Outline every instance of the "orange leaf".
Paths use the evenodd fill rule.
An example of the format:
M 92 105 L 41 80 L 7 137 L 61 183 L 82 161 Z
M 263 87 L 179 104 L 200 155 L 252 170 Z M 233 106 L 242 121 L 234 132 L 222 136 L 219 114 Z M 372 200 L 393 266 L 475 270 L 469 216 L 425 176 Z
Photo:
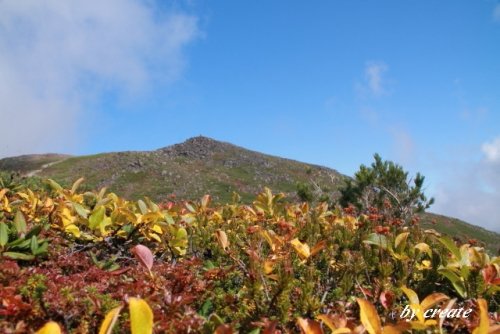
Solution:
M 218 230 L 214 233 L 216 233 L 216 236 L 221 247 L 225 250 L 229 247 L 229 242 L 227 236 L 225 232 L 221 230 Z
M 278 321 L 274 320 L 275 321 L 267 321 L 269 322 L 265 323 L 265 327 L 262 334 L 273 334 L 277 333 L 276 328 L 277 324 L 278 326 Z
M 500 334 L 500 325 L 492 325 L 494 326 L 490 326 L 488 333 L 489 334 Z
M 415 291 L 405 286 L 404 286 L 401 288 L 404 293 L 405 293 L 411 304 L 419 305 L 420 303 L 418 295 L 415 292 Z
M 345 317 L 342 317 L 337 315 L 325 314 L 321 314 L 323 315 L 318 315 L 316 318 L 320 320 L 329 327 L 333 334 L 352 333 L 351 329 L 347 328 L 346 325 L 347 325 L 347 321 Z
M 8 188 L 4 188 L 0 190 L 0 200 L 3 198 L 9 189 Z
M 300 317 L 297 319 L 297 323 L 301 330 L 303 334 L 323 334 L 323 331 L 319 323 L 313 320 L 301 318 Z
M 320 320 L 329 327 L 331 331 L 333 331 L 338 328 L 337 327 L 334 322 L 333 319 L 331 319 L 329 315 L 325 314 L 321 314 L 323 315 L 319 315 L 316 317 L 319 321 Z
M 488 306 L 486 300 L 482 299 L 478 299 L 477 301 L 479 308 L 479 313 L 480 319 L 478 327 L 477 327 L 473 330 L 472 334 L 488 334 L 489 328 Z
M 396 327 L 392 326 L 384 326 L 383 329 L 383 333 L 386 334 L 400 334 L 402 331 Z
M 264 268 L 264 273 L 267 275 L 271 274 L 274 269 L 275 261 L 273 260 L 265 260 L 264 263 L 263 270 Z
M 214 334 L 232 334 L 234 333 L 232 328 L 231 327 L 231 326 L 224 324 L 222 324 L 218 326 L 215 331 Z
M 320 241 L 314 245 L 311 251 L 311 256 L 313 256 L 319 252 L 326 247 L 326 240 L 321 240 L 323 241 Z
M 103 321 L 100 328 L 99 333 L 100 334 L 111 334 L 114 326 L 117 320 L 119 315 L 122 308 L 122 306 L 120 306 L 115 308 L 108 312 Z
M 370 302 L 363 299 L 357 298 L 357 302 L 360 308 L 360 319 L 363 325 L 369 334 L 381 334 L 382 332 L 381 324 L 380 319 L 374 306 Z
M 279 236 L 277 236 L 275 232 L 271 230 L 265 230 L 261 232 L 261 234 L 266 240 L 271 248 L 272 252 L 276 251 L 277 247 L 281 246 L 283 243 L 283 242 Z
M 311 255 L 309 245 L 306 243 L 304 243 L 300 242 L 298 238 L 296 238 L 290 241 L 290 242 L 298 254 L 300 258 L 304 260 L 308 258 Z
M 332 330 L 332 334 L 348 334 L 352 333 L 352 330 L 351 329 L 346 327 L 341 327 L 343 328 L 339 328 L 333 331 Z
M 446 295 L 441 293 L 434 293 L 424 298 L 424 299 L 421 303 L 421 307 L 424 312 L 436 304 L 449 299 L 450 298 Z

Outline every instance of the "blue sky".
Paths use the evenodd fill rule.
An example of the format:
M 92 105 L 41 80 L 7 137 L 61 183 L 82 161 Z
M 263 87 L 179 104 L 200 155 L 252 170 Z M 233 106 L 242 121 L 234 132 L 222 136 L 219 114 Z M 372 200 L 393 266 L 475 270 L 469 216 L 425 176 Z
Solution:
M 351 176 L 361 163 L 370 164 L 374 152 L 399 163 L 412 172 L 420 171 L 427 176 L 428 194 L 436 197 L 437 202 L 432 211 L 448 214 L 500 231 L 500 92 L 500 3 L 496 1 L 317 1 L 254 1 L 180 2 L 125 0 L 60 2 L 60 1 L 0 1 L 0 85 L 0 114 L 7 140 L 0 147 L 0 156 L 49 151 L 84 154 L 108 151 L 157 149 L 200 134 L 267 153 L 332 167 Z

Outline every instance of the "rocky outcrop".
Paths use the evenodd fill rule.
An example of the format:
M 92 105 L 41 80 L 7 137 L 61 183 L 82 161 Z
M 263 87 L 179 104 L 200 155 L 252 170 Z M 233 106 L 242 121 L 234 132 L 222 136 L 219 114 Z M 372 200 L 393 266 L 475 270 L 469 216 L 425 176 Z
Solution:
M 184 157 L 196 159 L 204 159 L 217 153 L 222 153 L 230 149 L 236 148 L 236 146 L 228 143 L 217 141 L 213 139 L 206 137 L 202 136 L 198 136 L 189 139 L 182 143 L 166 147 L 158 150 L 160 152 L 164 155 L 170 157 Z

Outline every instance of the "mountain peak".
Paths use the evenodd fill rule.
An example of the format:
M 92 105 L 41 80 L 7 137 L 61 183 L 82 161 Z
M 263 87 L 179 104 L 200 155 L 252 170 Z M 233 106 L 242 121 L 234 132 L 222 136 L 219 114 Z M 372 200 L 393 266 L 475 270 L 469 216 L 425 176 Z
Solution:
M 220 141 L 216 140 L 212 138 L 201 135 L 189 138 L 182 143 L 180 144 L 183 144 L 195 146 L 208 146 L 212 145 L 227 144 Z
M 183 156 L 193 158 L 202 159 L 212 155 L 219 152 L 224 152 L 233 147 L 234 148 L 235 146 L 231 144 L 200 135 L 201 136 L 192 137 L 188 139 L 181 143 L 161 148 L 158 151 L 168 156 Z

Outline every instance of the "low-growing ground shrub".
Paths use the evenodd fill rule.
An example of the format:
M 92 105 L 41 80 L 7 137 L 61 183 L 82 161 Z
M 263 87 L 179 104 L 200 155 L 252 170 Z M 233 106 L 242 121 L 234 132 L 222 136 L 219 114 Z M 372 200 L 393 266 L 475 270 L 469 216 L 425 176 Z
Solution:
M 207 194 L 198 203 L 172 200 L 157 204 L 149 200 L 129 201 L 104 190 L 79 192 L 79 179 L 70 190 L 49 180 L 50 188 L 37 190 L 8 188 L 0 189 L 0 223 L 4 232 L 0 241 L 0 333 L 29 333 L 41 328 L 60 328 L 67 333 L 95 333 L 103 329 L 122 333 L 138 327 L 125 305 L 140 300 L 141 307 L 150 308 L 153 318 L 150 330 L 156 333 L 345 333 L 395 333 L 412 331 L 454 333 L 468 332 L 487 333 L 495 330 L 498 320 L 500 277 L 500 258 L 491 256 L 477 245 L 459 244 L 433 230 L 422 230 L 415 219 L 409 225 L 372 207 L 360 212 L 353 207 L 333 209 L 324 202 L 311 207 L 308 203 L 294 203 L 266 188 L 250 206 L 237 202 L 214 206 Z M 423 316 L 428 309 L 473 308 L 468 318 L 429 319 Z M 25 257 L 11 257 L 7 246 L 14 237 L 31 241 Z M 45 246 L 44 252 L 34 253 L 37 248 L 29 232 L 41 226 L 36 242 Z M 408 306 L 416 315 L 411 321 L 400 317 Z

